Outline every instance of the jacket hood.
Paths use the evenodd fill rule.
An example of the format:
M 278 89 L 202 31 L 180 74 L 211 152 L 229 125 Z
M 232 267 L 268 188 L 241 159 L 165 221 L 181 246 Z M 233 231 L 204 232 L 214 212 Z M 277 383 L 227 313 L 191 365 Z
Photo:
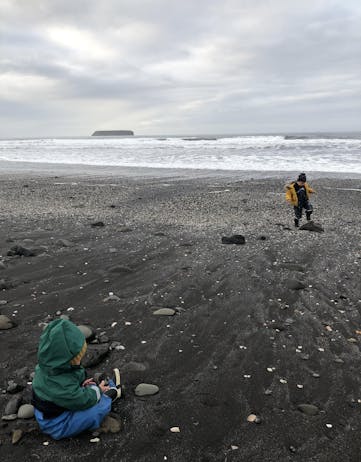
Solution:
M 85 341 L 85 336 L 72 321 L 58 319 L 51 322 L 45 329 L 40 338 L 38 353 L 38 363 L 41 369 L 50 375 L 71 370 L 72 367 L 70 361 L 80 353 Z

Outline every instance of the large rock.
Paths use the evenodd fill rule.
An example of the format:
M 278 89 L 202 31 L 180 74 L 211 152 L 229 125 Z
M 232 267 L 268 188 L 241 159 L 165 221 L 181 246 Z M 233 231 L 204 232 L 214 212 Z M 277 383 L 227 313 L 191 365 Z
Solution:
M 10 399 L 5 408 L 4 413 L 6 415 L 17 414 L 19 408 L 22 400 L 22 396 L 20 395 L 16 395 Z
M 316 223 L 312 221 L 310 221 L 299 227 L 300 230 L 304 230 L 316 232 L 320 233 L 324 232 L 324 228 L 319 224 Z
M 159 308 L 153 312 L 153 315 L 160 316 L 171 316 L 175 315 L 176 311 L 174 309 L 168 308 Z
M 16 245 L 12 247 L 11 248 L 6 255 L 10 256 L 14 256 L 19 255 L 19 256 L 30 257 L 35 256 L 35 252 L 31 249 L 29 249 L 19 245 Z
M 85 337 L 86 340 L 88 340 L 94 336 L 94 334 L 93 330 L 89 327 L 85 325 L 77 325 L 78 329 L 82 332 Z
M 0 330 L 6 330 L 10 329 L 15 326 L 14 325 L 10 319 L 8 317 L 4 315 L 0 315 Z
M 17 416 L 22 419 L 28 419 L 34 417 L 34 406 L 33 406 L 30 404 L 25 404 L 21 406 L 20 405 Z
M 142 383 L 135 388 L 135 395 L 138 396 L 146 396 L 153 395 L 159 392 L 159 388 L 157 385 Z
M 245 243 L 245 237 L 242 235 L 233 235 L 229 237 L 225 236 L 222 237 L 222 244 L 229 244 L 244 245 Z
M 317 414 L 319 410 L 317 406 L 310 404 L 301 404 L 297 406 L 298 410 L 308 415 L 312 416 Z

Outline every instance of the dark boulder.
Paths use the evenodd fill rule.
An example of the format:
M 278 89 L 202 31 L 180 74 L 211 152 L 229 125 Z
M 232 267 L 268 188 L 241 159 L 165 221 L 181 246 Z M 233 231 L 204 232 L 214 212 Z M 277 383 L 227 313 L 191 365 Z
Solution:
M 12 247 L 11 248 L 6 255 L 10 256 L 14 256 L 18 255 L 19 256 L 30 257 L 35 256 L 35 252 L 31 249 L 29 249 L 19 245 L 16 245 Z
M 222 244 L 229 244 L 244 245 L 245 243 L 245 237 L 241 235 L 233 235 L 229 237 L 225 236 L 222 237 Z

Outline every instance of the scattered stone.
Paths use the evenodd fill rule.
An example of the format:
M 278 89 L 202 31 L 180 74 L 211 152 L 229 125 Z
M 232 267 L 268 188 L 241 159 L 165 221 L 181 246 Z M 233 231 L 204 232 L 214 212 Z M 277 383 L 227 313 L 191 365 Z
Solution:
M 43 446 L 48 446 L 50 443 L 48 441 L 44 441 L 43 444 Z
M 261 422 L 261 421 L 260 417 L 254 414 L 251 414 L 247 417 L 247 421 L 251 423 L 253 423 L 260 424 Z
M 114 266 L 108 269 L 110 270 L 107 270 L 111 273 L 124 273 L 129 274 L 134 272 L 130 267 L 126 266 L 125 266 L 117 265 L 119 266 Z
M 147 365 L 143 363 L 135 362 L 131 361 L 131 362 L 124 364 L 123 368 L 122 366 L 122 370 L 124 373 L 135 372 L 142 372 L 148 369 Z
M 118 228 L 118 231 L 124 233 L 130 232 L 134 230 L 133 229 L 129 227 L 125 226 Z
M 316 415 L 319 411 L 318 407 L 314 405 L 310 404 L 301 404 L 297 406 L 297 409 L 306 414 L 311 416 Z
M 135 395 L 138 396 L 146 396 L 153 395 L 159 392 L 159 387 L 156 385 L 151 384 L 141 383 L 135 388 Z
M 3 305 L 7 304 L 8 303 L 7 300 L 0 300 L 0 306 Z
M 103 222 L 101 221 L 97 221 L 99 222 L 95 222 L 91 224 L 91 227 L 103 227 L 105 226 Z
M 18 418 L 25 419 L 29 419 L 33 417 L 34 417 L 34 406 L 33 406 L 30 404 L 23 404 L 19 409 L 17 414 Z
M 160 316 L 171 316 L 175 315 L 176 311 L 174 309 L 168 308 L 160 308 L 153 312 L 153 315 Z
M 233 235 L 229 237 L 225 236 L 223 236 L 221 241 L 223 245 L 224 244 L 229 244 L 244 245 L 245 243 L 245 237 L 242 235 Z
M 178 427 L 171 427 L 170 430 L 172 433 L 180 433 L 180 428 Z
M 62 247 L 72 247 L 74 244 L 70 241 L 66 239 L 58 239 L 56 242 L 56 244 Z
M 101 425 L 100 430 L 101 433 L 116 433 L 120 432 L 121 428 L 121 422 L 118 420 L 108 415 L 104 418 L 104 419 Z
M 94 334 L 93 330 L 89 327 L 85 325 L 77 325 L 78 329 L 82 332 L 85 337 L 86 340 L 89 340 L 92 336 L 93 338 Z
M 96 437 L 91 439 L 90 440 L 91 443 L 96 443 L 100 442 L 100 438 Z
M 10 329 L 14 327 L 14 325 L 10 319 L 6 316 L 4 315 L 0 315 L 0 330 L 6 330 Z
M 2 416 L 2 420 L 5 421 L 12 421 L 17 419 L 17 413 L 13 414 L 9 414 Z
M 286 281 L 286 285 L 289 289 L 294 290 L 300 290 L 305 289 L 306 286 L 300 281 L 295 279 L 289 279 Z
M 16 395 L 11 398 L 7 404 L 4 410 L 4 414 L 6 415 L 17 414 L 19 408 L 22 401 L 22 396 L 20 395 Z
M 19 245 L 16 245 L 12 247 L 11 248 L 7 253 L 8 256 L 14 256 L 18 255 L 19 256 L 30 257 L 35 256 L 35 252 L 32 250 Z
M 330 332 L 333 331 L 332 327 L 328 325 L 327 326 L 326 324 L 325 329 Z
M 14 429 L 12 432 L 12 444 L 17 444 L 19 442 L 23 435 L 23 431 L 20 429 Z
M 109 344 L 101 344 L 97 345 L 89 344 L 86 353 L 82 361 L 82 364 L 85 368 L 97 366 L 105 357 L 109 352 Z
M 6 388 L 7 393 L 13 394 L 18 393 L 18 392 L 23 390 L 24 388 L 24 386 L 17 383 L 13 380 L 9 380 L 7 390 Z
M 299 230 L 304 230 L 321 233 L 324 232 L 324 228 L 319 224 L 316 223 L 312 221 L 310 221 L 304 224 L 305 225 L 300 226 Z
M 118 301 L 121 299 L 117 296 L 113 294 L 115 293 L 111 292 L 109 292 L 109 296 L 104 299 L 103 298 L 103 302 L 114 301 Z
M 289 445 L 289 448 L 290 452 L 295 453 L 296 452 L 296 448 L 295 447 L 291 445 L 290 447 Z

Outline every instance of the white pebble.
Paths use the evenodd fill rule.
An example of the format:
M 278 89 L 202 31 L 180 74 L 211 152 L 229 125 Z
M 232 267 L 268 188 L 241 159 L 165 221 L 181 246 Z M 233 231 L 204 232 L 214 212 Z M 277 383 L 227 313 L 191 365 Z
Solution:
M 100 438 L 96 437 L 97 438 L 90 439 L 91 444 L 92 443 L 96 443 L 100 442 Z
M 280 379 L 280 383 L 285 384 L 287 383 L 287 380 L 283 379 Z
M 49 444 L 49 442 L 48 441 L 44 441 L 43 444 L 44 446 L 48 446 Z
M 305 387 L 301 384 L 297 384 L 297 388 L 302 389 Z
M 117 322 L 113 322 L 111 325 L 111 327 L 115 327 L 117 324 Z
M 170 430 L 172 433 L 180 433 L 180 428 L 178 427 L 171 427 Z
M 328 428 L 332 428 L 332 424 L 326 424 L 327 429 Z

